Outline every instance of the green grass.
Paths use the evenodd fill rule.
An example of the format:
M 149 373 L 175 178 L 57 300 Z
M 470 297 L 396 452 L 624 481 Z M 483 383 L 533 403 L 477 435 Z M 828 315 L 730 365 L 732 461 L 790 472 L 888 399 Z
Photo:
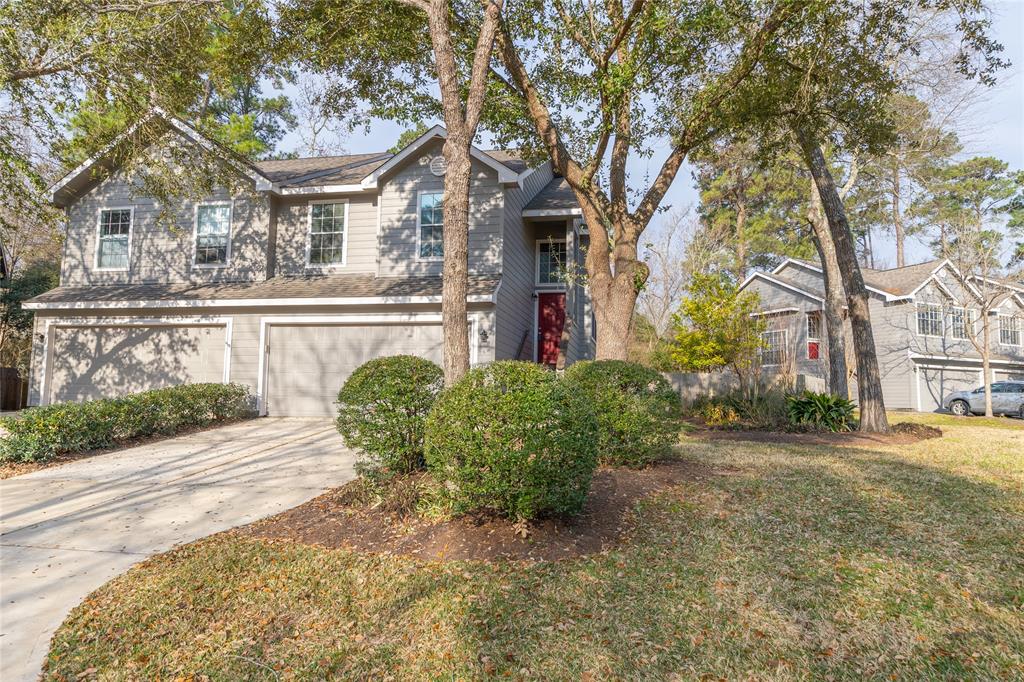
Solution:
M 685 440 L 680 454 L 716 467 L 722 474 L 681 486 L 639 505 L 634 538 L 620 550 L 574 561 L 533 565 L 441 564 L 221 536 L 154 558 L 100 589 L 74 611 L 52 640 L 48 678 L 69 680 L 90 667 L 99 679 L 147 679 L 205 675 L 213 679 L 681 679 L 1020 679 L 1024 669 L 1024 428 L 993 428 L 973 419 L 943 425 L 945 438 L 896 448 L 854 449 Z

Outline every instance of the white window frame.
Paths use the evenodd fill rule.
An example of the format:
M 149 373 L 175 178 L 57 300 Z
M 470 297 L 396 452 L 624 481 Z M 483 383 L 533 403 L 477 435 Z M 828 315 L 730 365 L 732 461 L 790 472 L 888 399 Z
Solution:
M 542 282 L 540 279 L 540 253 L 541 245 L 545 243 L 559 243 L 565 246 L 565 260 L 564 267 L 567 273 L 568 271 L 569 254 L 568 247 L 568 242 L 566 239 L 545 238 L 535 240 L 535 273 L 534 283 L 537 288 L 547 290 L 552 289 L 556 290 L 565 289 L 567 284 L 566 282 Z
M 443 261 L 443 256 L 422 256 L 422 223 L 421 200 L 423 195 L 428 194 L 438 194 L 442 196 L 442 236 L 444 231 L 443 216 L 443 210 L 444 192 L 441 190 L 419 190 L 416 195 L 416 202 L 415 206 L 416 218 L 416 260 L 424 262 L 439 262 Z
M 305 269 L 324 271 L 339 269 L 347 266 L 347 254 L 349 242 L 349 202 L 348 198 L 338 199 L 310 200 L 307 204 L 307 219 L 305 261 Z M 342 232 L 343 243 L 342 248 L 342 259 L 340 263 L 318 264 L 311 263 L 313 205 L 344 204 L 343 218 L 344 224 Z
M 766 350 L 764 342 L 759 352 L 762 367 L 770 367 L 781 366 L 784 362 L 787 355 L 788 333 L 788 329 L 770 329 L 762 332 L 761 337 L 763 342 L 767 335 L 780 334 L 782 339 L 779 348 L 780 357 L 779 362 L 769 363 L 764 362 L 764 357 Z
M 969 340 L 974 337 L 975 329 L 976 318 L 974 310 L 965 306 L 952 306 L 949 308 L 950 322 L 949 326 L 951 338 L 955 340 Z M 954 317 L 958 312 L 963 314 L 963 325 L 964 333 L 961 337 L 957 335 L 957 325 Z
M 930 338 L 943 338 L 945 333 L 945 323 L 942 304 L 925 303 L 921 302 L 916 304 L 915 313 L 915 330 L 918 336 Z M 938 315 L 938 321 L 940 330 L 940 334 L 926 334 L 921 331 L 921 321 L 920 316 L 923 308 L 937 308 L 939 312 Z
M 102 207 L 97 211 L 96 226 L 96 240 L 94 256 L 94 271 L 99 272 L 126 272 L 130 270 L 131 264 L 132 245 L 134 232 L 134 206 L 115 206 L 113 207 Z M 102 216 L 104 212 L 113 212 L 115 211 L 129 211 L 130 215 L 129 220 L 126 266 L 122 268 L 118 267 L 100 267 L 100 253 L 102 222 Z
M 821 338 L 820 334 L 823 327 L 822 311 L 816 310 L 805 312 L 805 334 L 806 338 L 805 349 L 805 355 L 807 360 L 818 361 L 822 360 L 821 347 Z M 811 316 L 815 316 L 818 320 L 819 330 L 819 336 L 812 337 L 810 333 L 810 320 Z M 818 358 L 811 358 L 809 352 L 809 347 L 811 342 L 816 342 L 818 345 Z
M 194 207 L 192 243 L 193 251 L 192 267 L 196 269 L 220 269 L 228 267 L 231 263 L 233 234 L 233 201 L 209 201 L 196 203 Z M 221 263 L 198 263 L 198 220 L 199 212 L 202 207 L 219 207 L 228 206 L 228 228 L 225 261 Z
M 1013 347 L 1020 347 L 1022 344 L 1022 336 L 1024 336 L 1024 324 L 1019 316 L 1011 314 L 1004 314 L 1000 313 L 997 318 L 998 322 L 999 343 L 1004 346 Z M 1006 331 L 1016 334 L 1017 339 L 1016 343 L 1003 341 L 1003 330 L 1004 320 L 1014 321 L 1015 329 Z

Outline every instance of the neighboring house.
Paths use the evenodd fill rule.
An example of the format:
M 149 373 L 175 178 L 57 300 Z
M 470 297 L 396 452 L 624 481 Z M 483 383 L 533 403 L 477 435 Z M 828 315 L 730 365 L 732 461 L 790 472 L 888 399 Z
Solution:
M 176 231 L 156 225 L 154 200 L 138 194 L 138 181 L 115 168 L 101 180 L 93 169 L 111 161 L 101 156 L 70 173 L 53 188 L 52 200 L 67 211 L 67 231 L 60 286 L 27 304 L 36 314 L 30 404 L 39 404 L 104 397 L 186 382 L 237 382 L 251 386 L 263 415 L 331 415 L 336 394 L 351 371 L 373 357 L 410 352 L 441 363 L 442 194 L 445 166 L 441 153 L 445 130 L 436 126 L 397 154 L 384 153 L 255 162 L 233 161 L 250 190 L 233 196 L 224 191 L 181 208 Z M 474 150 L 469 241 L 469 315 L 471 362 L 477 364 L 499 359 L 526 359 L 549 365 L 592 357 L 594 329 L 584 286 L 564 273 L 577 271 L 587 239 L 575 198 L 548 163 L 531 166 L 511 152 Z M 173 139 L 216 148 L 189 125 L 163 115 Z M 572 323 L 568 343 L 562 339 L 566 319 Z
M 981 338 L 977 293 L 946 260 L 938 260 L 890 270 L 861 269 L 870 295 L 870 310 L 885 402 L 887 408 L 932 411 L 940 409 L 942 398 L 952 392 L 977 387 L 983 383 L 981 356 L 967 338 L 966 325 L 974 324 Z M 823 313 L 823 278 L 819 265 L 789 258 L 770 273 L 756 272 L 745 280 L 740 289 L 759 293 L 763 317 L 767 322 L 762 362 L 769 374 L 805 374 L 827 379 L 827 343 Z M 992 318 L 991 367 L 993 380 L 1024 379 L 1024 286 L 1002 280 L 994 283 L 1003 290 Z M 852 345 L 847 324 L 848 367 L 853 371 Z M 851 394 L 856 397 L 855 380 L 851 385 Z

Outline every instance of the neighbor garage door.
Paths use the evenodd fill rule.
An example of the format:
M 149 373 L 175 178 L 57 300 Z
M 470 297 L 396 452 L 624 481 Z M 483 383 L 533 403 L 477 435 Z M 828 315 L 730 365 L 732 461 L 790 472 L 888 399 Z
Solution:
M 1007 380 L 1024 381 L 1024 368 L 1018 371 L 1010 370 L 998 370 L 994 372 L 995 381 L 1005 381 Z
M 330 325 L 286 325 L 272 324 L 267 327 L 268 347 L 265 393 L 267 414 L 274 416 L 332 416 L 335 412 L 334 402 L 341 387 L 352 371 L 365 362 L 377 357 L 401 354 L 409 354 L 424 357 L 440 364 L 442 360 L 441 326 L 437 324 L 404 324 L 360 326 Z
M 48 389 L 51 402 L 75 401 L 124 395 L 128 393 L 180 384 L 205 382 L 220 383 L 224 380 L 225 342 L 225 326 L 221 324 L 216 326 L 85 326 L 57 327 L 53 329 L 51 364 Z
M 930 412 L 940 409 L 943 397 L 955 391 L 968 390 L 975 388 L 980 385 L 980 373 L 976 370 L 928 368 L 920 368 L 919 380 L 920 400 L 921 411 Z

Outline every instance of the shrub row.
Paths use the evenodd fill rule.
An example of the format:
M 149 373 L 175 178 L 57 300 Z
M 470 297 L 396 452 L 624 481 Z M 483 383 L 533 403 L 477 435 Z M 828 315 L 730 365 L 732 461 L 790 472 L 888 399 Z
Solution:
M 776 388 L 752 397 L 736 392 L 714 397 L 704 397 L 695 401 L 688 410 L 691 414 L 702 419 L 706 425 L 715 428 L 814 431 L 828 431 L 835 432 L 852 430 L 854 426 L 854 404 L 847 399 L 829 394 L 808 391 L 798 394 L 788 394 Z
M 582 508 L 597 461 L 618 465 L 643 466 L 666 454 L 678 437 L 679 397 L 658 372 L 631 363 L 608 361 L 577 363 L 562 378 L 534 363 L 503 361 L 472 370 L 456 385 L 441 392 L 441 370 L 428 361 L 404 355 L 372 360 L 355 371 L 338 395 L 338 428 L 348 446 L 362 451 L 361 473 L 381 477 L 429 468 L 448 507 L 457 514 L 487 509 L 521 520 L 545 514 L 573 514 Z
M 231 384 L 189 384 L 132 394 L 119 398 L 94 400 L 80 403 L 63 403 L 28 409 L 16 416 L 0 419 L 0 425 L 8 432 L 0 441 L 0 461 L 43 461 L 57 455 L 113 446 L 134 438 L 155 435 L 172 435 L 184 429 L 207 426 L 218 422 L 252 416 L 252 401 L 246 386 Z

